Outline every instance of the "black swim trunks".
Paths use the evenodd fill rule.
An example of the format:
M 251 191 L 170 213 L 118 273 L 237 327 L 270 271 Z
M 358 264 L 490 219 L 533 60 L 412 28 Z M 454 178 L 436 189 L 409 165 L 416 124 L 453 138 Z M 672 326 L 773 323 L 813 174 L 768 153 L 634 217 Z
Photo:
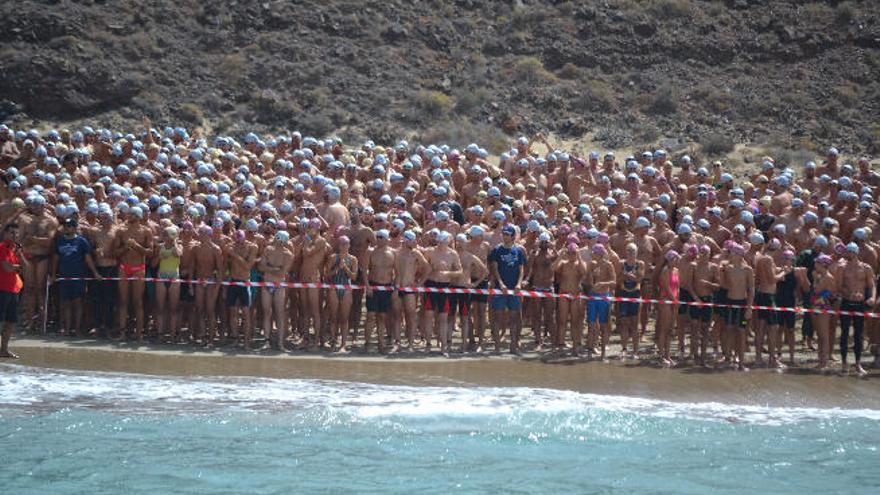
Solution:
M 713 299 L 713 303 L 717 305 L 714 309 L 715 314 L 719 315 L 722 319 L 726 319 L 728 311 L 728 308 L 722 306 L 728 303 L 727 294 L 727 289 L 719 289 L 714 292 Z
M 393 291 L 389 290 L 377 290 L 373 289 L 372 295 L 366 297 L 366 306 L 367 312 L 380 313 L 386 313 L 390 310 L 391 304 L 391 298 Z M 391 285 L 389 284 L 382 284 L 372 281 L 367 282 L 370 286 L 385 285 Z
M 475 303 L 487 303 L 489 295 L 485 294 L 472 294 L 470 300 Z M 477 284 L 476 289 L 489 289 L 489 283 L 488 279 Z
M 689 313 L 691 320 L 697 320 L 704 323 L 708 323 L 712 321 L 713 307 L 711 306 L 705 306 L 691 305 Z M 713 296 L 704 296 L 698 297 L 699 301 L 712 304 L 713 300 Z
M 745 329 L 744 319 L 746 300 L 742 299 L 737 300 L 731 299 L 727 299 L 726 304 L 738 306 L 733 308 L 727 308 L 725 316 L 725 323 L 729 326 L 735 326 L 741 329 Z
M 692 302 L 696 299 L 686 290 L 682 289 L 680 291 L 679 300 L 678 315 L 689 315 L 689 309 L 691 306 L 685 303 Z
M 761 306 L 776 307 L 775 298 L 774 294 L 760 292 L 756 292 L 754 303 L 757 306 Z M 758 309 L 756 312 L 757 319 L 765 321 L 769 325 L 777 325 L 777 312 L 774 310 Z
M 425 309 L 442 313 L 450 313 L 451 307 L 450 294 L 442 292 L 428 292 L 426 295 Z M 426 287 L 440 288 L 441 289 L 450 287 L 449 283 L 427 280 L 425 284 Z
M 251 303 L 251 294 L 248 287 L 236 285 L 231 285 L 226 287 L 226 296 L 225 300 L 227 306 L 233 306 L 250 307 Z M 234 282 L 244 282 L 239 280 L 231 280 Z

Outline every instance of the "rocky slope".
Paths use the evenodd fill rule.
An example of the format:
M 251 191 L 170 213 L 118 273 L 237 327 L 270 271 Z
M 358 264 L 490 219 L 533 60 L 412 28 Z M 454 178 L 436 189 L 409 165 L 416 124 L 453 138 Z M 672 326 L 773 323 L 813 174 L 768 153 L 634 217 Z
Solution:
M 144 113 L 160 124 L 184 121 L 217 133 L 294 128 L 318 135 L 334 132 L 353 139 L 368 135 L 384 142 L 402 136 L 459 143 L 477 138 L 497 151 L 508 141 L 504 133 L 546 131 L 571 138 L 588 134 L 610 148 L 675 141 L 703 143 L 707 154 L 721 153 L 734 142 L 771 143 L 790 148 L 817 148 L 831 142 L 850 152 L 880 152 L 880 14 L 874 1 L 820 2 L 752 0 L 611 0 L 595 2 L 349 0 L 225 1 L 207 0 L 2 2 L 0 11 L 0 118 L 17 125 L 73 125 L 77 123 L 134 127 Z

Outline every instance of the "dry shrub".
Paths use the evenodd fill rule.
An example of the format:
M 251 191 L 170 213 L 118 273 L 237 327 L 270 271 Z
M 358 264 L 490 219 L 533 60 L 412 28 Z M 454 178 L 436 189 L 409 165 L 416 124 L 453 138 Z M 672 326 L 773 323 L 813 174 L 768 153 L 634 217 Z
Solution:
M 690 0 L 654 0 L 648 7 L 648 11 L 652 14 L 663 19 L 672 19 L 676 18 L 687 17 L 692 14 L 692 5 Z
M 196 124 L 201 124 L 204 120 L 204 114 L 201 108 L 197 105 L 193 103 L 184 103 L 179 106 L 177 113 L 178 117 L 184 121 Z
M 455 92 L 455 111 L 459 113 L 469 114 L 473 111 L 478 109 L 488 102 L 490 95 L 487 89 L 483 88 L 462 87 Z
M 557 72 L 558 76 L 564 79 L 570 79 L 568 80 L 578 79 L 582 74 L 582 70 L 576 65 L 570 62 L 568 62 L 560 68 Z
M 671 86 L 666 85 L 660 87 L 652 94 L 643 107 L 643 111 L 648 114 L 655 115 L 663 115 L 676 113 L 678 108 L 677 95 L 673 90 Z
M 524 83 L 557 82 L 557 77 L 545 69 L 543 64 L 538 58 L 529 56 L 520 59 L 513 65 L 513 77 L 517 80 Z
M 423 113 L 431 117 L 440 118 L 448 116 L 454 106 L 454 101 L 450 96 L 438 91 L 428 91 L 422 90 L 416 95 L 415 104 L 418 109 Z
M 510 139 L 498 128 L 480 123 L 476 124 L 466 119 L 456 119 L 432 126 L 421 134 L 419 141 L 425 143 L 444 143 L 454 147 L 461 148 L 474 141 L 492 153 L 498 154 L 510 148 Z
M 716 157 L 724 155 L 734 150 L 735 144 L 731 138 L 721 133 L 715 133 L 706 135 L 701 141 L 701 152 L 710 157 Z
M 240 53 L 233 53 L 224 56 L 219 66 L 220 76 L 224 78 L 227 83 L 235 85 L 237 84 L 246 76 L 247 68 L 246 58 Z

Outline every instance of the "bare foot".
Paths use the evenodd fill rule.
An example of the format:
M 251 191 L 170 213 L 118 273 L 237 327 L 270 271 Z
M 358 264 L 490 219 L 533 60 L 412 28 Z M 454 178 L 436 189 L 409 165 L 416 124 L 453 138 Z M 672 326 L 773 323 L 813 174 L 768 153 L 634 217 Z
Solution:
M 338 354 L 347 354 L 349 353 L 348 348 L 347 350 L 345 346 L 341 346 L 336 352 Z
M 7 351 L 0 352 L 0 358 L 4 358 L 17 359 L 19 358 L 19 356 L 12 352 L 7 350 Z

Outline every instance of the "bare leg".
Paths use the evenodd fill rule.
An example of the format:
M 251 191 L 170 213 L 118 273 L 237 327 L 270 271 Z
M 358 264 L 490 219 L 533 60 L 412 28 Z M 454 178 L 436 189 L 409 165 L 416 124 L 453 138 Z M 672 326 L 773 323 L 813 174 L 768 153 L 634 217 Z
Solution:
M 266 337 L 266 342 L 271 345 L 271 332 L 273 324 L 273 316 L 272 312 L 273 302 L 273 295 L 268 288 L 262 288 L 260 291 L 262 311 L 263 315 L 263 327 Z
M 2 334 L 0 334 L 0 358 L 11 358 L 15 359 L 19 357 L 10 351 L 9 352 L 8 346 L 12 336 L 13 324 L 12 322 L 2 322 Z
M 406 322 L 407 332 L 406 330 L 408 345 L 408 350 L 412 350 L 415 337 L 415 333 L 417 324 L 416 296 L 411 294 L 406 294 L 403 299 L 404 310 Z
M 286 310 L 285 312 L 286 295 L 287 289 L 279 287 L 272 297 L 272 311 L 274 315 L 277 329 L 277 339 L 276 344 L 279 351 L 284 351 L 287 331 L 287 325 L 285 320 Z
M 495 324 L 491 326 L 495 349 L 496 354 L 501 352 L 500 341 L 500 336 L 505 330 L 507 323 L 507 310 L 493 311 L 495 319 Z
M 165 334 L 166 308 L 165 309 L 168 290 L 166 288 L 164 282 L 157 282 L 155 285 L 155 314 L 154 319 L 156 326 L 158 336 L 161 342 Z
M 343 296 L 340 302 L 339 315 L 338 323 L 341 327 L 340 333 L 340 346 L 338 352 L 347 354 L 346 341 L 349 330 L 348 331 L 349 320 L 347 316 L 353 303 L 353 295 L 352 291 L 346 291 Z

